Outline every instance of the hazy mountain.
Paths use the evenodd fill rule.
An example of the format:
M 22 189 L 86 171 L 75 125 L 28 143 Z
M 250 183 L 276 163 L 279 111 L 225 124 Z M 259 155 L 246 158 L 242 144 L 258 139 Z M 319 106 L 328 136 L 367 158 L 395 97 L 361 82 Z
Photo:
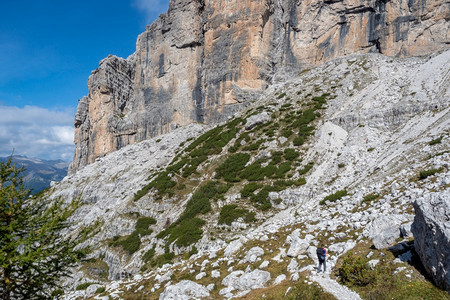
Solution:
M 50 181 L 59 181 L 63 179 L 67 174 L 68 167 L 71 162 L 67 162 L 60 160 L 46 160 L 35 158 L 29 158 L 25 156 L 17 155 L 13 157 L 13 162 L 18 166 L 25 166 L 24 176 L 25 175 L 24 179 L 26 188 L 31 189 L 33 194 L 37 193 L 42 190 L 50 186 Z M 10 158 L 8 157 L 0 157 L 0 161 L 5 162 Z

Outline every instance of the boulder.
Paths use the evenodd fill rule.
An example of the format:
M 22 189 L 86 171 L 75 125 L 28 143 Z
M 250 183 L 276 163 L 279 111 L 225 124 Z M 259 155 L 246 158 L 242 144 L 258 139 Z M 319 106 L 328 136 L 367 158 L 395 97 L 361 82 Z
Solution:
M 245 125 L 245 129 L 248 130 L 249 130 L 255 127 L 255 126 L 269 122 L 271 119 L 271 117 L 268 112 L 262 112 L 262 113 L 255 115 L 249 117 Z
M 437 286 L 450 291 L 450 257 L 449 253 L 450 245 L 450 193 L 448 191 L 430 193 L 418 199 L 413 203 L 416 214 L 411 229 L 414 236 L 414 247 L 428 273 L 430 274 Z
M 167 286 L 158 299 L 163 300 L 186 300 L 194 298 L 201 298 L 210 296 L 208 289 L 202 285 L 196 283 L 192 281 L 187 280 L 183 280 L 176 284 Z
M 258 247 L 254 247 L 250 249 L 246 255 L 244 261 L 247 262 L 253 263 L 257 261 L 260 256 L 264 255 L 264 251 L 262 248 Z

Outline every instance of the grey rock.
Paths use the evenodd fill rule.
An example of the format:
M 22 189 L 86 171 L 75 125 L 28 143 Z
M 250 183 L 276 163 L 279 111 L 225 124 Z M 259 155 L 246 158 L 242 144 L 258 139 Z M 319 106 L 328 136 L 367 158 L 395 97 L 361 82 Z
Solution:
M 208 289 L 203 286 L 192 281 L 187 280 L 183 280 L 178 283 L 174 285 L 168 285 L 165 289 L 161 294 L 159 298 L 161 300 L 182 300 L 195 299 L 202 298 L 211 296 Z
M 258 257 L 264 255 L 264 251 L 262 248 L 258 247 L 252 247 L 247 253 L 244 259 L 244 262 L 248 262 L 253 263 L 257 261 Z
M 262 112 L 262 113 L 255 115 L 250 116 L 247 120 L 245 127 L 246 130 L 250 130 L 256 126 L 259 125 L 264 124 L 270 121 L 271 119 L 271 117 L 268 112 Z
M 438 286 L 450 291 L 450 263 L 450 257 L 449 253 L 450 245 L 450 193 L 447 191 L 430 193 L 421 198 L 417 199 L 414 203 L 415 214 L 416 213 L 412 227 L 412 231 L 414 236 L 414 246 L 425 268 Z

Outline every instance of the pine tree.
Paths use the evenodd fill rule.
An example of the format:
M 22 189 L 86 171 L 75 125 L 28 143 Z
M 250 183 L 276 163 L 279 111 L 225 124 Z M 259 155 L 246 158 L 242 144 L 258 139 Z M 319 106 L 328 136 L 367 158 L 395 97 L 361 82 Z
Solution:
M 48 299 L 57 288 L 62 277 L 69 275 L 69 267 L 74 265 L 81 254 L 73 250 L 76 240 L 63 237 L 61 231 L 68 226 L 68 219 L 76 208 L 76 203 L 63 207 L 63 201 L 50 201 L 37 197 L 30 197 L 29 190 L 25 189 L 23 183 L 23 168 L 17 168 L 12 162 L 12 157 L 6 162 L 0 162 L 0 296 L 2 300 L 17 299 Z

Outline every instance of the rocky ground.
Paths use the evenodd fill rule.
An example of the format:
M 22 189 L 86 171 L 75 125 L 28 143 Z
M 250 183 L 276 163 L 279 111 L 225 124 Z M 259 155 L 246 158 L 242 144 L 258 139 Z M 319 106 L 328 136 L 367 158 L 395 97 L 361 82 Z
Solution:
M 197 124 L 180 128 L 169 134 L 121 149 L 97 160 L 55 186 L 50 197 L 62 197 L 67 200 L 80 199 L 84 204 L 73 217 L 77 224 L 71 231 L 84 231 L 87 238 L 80 247 L 89 248 L 91 261 L 81 265 L 73 279 L 67 281 L 66 299 L 86 298 L 105 299 L 109 297 L 127 299 L 137 294 L 150 299 L 169 299 L 257 297 L 279 286 L 285 295 L 291 291 L 291 286 L 301 282 L 313 287 L 315 282 L 338 299 L 359 299 L 358 294 L 339 284 L 335 277 L 341 258 L 350 251 L 364 253 L 373 268 L 391 253 L 396 273 L 408 280 L 415 280 L 422 275 L 408 263 L 413 258 L 411 225 L 415 217 L 413 204 L 432 198 L 443 203 L 444 210 L 449 207 L 450 110 L 449 105 L 450 51 L 426 57 L 405 59 L 389 58 L 374 54 L 349 56 L 331 61 L 316 69 L 302 71 L 296 78 L 270 87 L 263 98 L 254 103 L 250 110 L 234 117 L 243 120 L 234 137 L 217 153 L 211 155 L 196 168 L 198 175 L 172 176 L 179 194 L 160 196 L 153 190 L 136 200 L 136 193 L 178 160 L 172 160 L 177 153 L 182 158 L 196 138 L 207 130 L 203 125 Z M 167 220 L 173 222 L 183 215 L 186 206 L 203 184 L 217 178 L 219 167 L 229 156 L 234 143 L 247 133 L 236 146 L 239 153 L 250 153 L 249 165 L 261 159 L 274 159 L 276 151 L 292 149 L 300 155 L 293 160 L 284 180 L 285 188 L 268 191 L 269 209 L 264 209 L 241 196 L 247 181 L 232 183 L 224 195 L 211 202 L 211 210 L 199 215 L 204 221 L 201 238 L 189 246 L 181 246 L 157 235 L 167 227 Z M 289 122 L 305 114 L 305 104 L 321 101 L 321 94 L 325 102 L 315 112 L 313 134 L 300 144 L 289 133 Z M 151 225 L 152 233 L 141 236 L 138 250 L 130 254 L 120 247 L 114 246 L 114 242 L 133 234 L 138 216 L 152 217 L 157 223 Z M 243 217 L 234 219 L 229 225 L 217 223 L 223 208 L 231 203 L 255 213 L 256 222 L 246 222 Z M 315 249 L 322 242 L 328 245 L 329 253 L 326 275 L 317 274 Z M 153 249 L 158 258 L 172 252 L 174 256 L 168 264 L 146 262 L 145 255 Z M 277 181 L 266 178 L 261 183 L 276 185 Z M 255 149 L 243 147 L 259 142 Z M 394 244 L 399 250 L 387 251 Z

